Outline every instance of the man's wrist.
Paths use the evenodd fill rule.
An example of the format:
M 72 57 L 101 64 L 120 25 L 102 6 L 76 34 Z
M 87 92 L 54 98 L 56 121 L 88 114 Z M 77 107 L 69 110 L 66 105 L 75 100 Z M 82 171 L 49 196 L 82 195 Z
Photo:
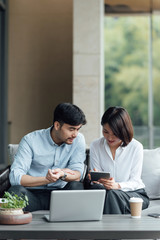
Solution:
M 67 173 L 62 170 L 61 170 L 63 174 L 60 178 L 61 180 L 65 181 L 66 177 L 67 177 Z

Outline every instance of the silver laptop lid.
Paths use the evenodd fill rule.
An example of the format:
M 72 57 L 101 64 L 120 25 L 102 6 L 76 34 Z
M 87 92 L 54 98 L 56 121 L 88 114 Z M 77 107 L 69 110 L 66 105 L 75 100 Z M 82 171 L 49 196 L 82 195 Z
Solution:
M 56 190 L 51 192 L 50 211 L 49 221 L 84 221 L 101 220 L 102 218 L 104 205 L 105 195 L 106 191 L 104 190 Z

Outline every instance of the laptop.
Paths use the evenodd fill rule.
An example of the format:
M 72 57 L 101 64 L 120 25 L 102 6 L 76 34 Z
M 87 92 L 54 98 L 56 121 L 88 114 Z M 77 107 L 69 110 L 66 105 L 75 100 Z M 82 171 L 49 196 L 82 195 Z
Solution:
M 50 222 L 71 221 L 97 221 L 102 219 L 104 204 L 105 197 L 106 191 L 104 190 L 55 190 L 51 192 L 50 207 L 49 215 L 45 215 L 45 218 Z

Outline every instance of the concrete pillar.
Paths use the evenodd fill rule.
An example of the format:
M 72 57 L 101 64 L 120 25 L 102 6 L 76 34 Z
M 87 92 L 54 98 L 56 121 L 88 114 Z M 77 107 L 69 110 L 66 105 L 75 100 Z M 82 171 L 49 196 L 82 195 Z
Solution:
M 81 129 L 84 135 L 88 146 L 95 139 L 101 136 L 101 129 L 100 120 L 102 115 L 104 111 L 104 63 L 103 34 L 104 12 L 104 0 L 74 0 L 73 3 L 73 103 L 77 105 L 85 112 L 87 119 L 87 125 Z

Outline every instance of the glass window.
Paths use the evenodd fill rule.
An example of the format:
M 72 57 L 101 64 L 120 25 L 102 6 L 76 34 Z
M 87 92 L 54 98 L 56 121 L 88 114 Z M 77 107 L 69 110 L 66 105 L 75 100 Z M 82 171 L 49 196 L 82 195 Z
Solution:
M 159 45 L 160 29 L 158 24 L 159 20 L 159 16 L 154 16 L 153 19 L 152 30 L 150 23 L 150 16 L 122 16 L 118 17 L 108 16 L 105 17 L 105 27 L 104 32 L 105 40 L 105 108 L 116 105 L 122 106 L 126 108 L 130 115 L 134 126 L 134 137 L 141 142 L 145 148 L 149 148 L 150 144 L 149 117 L 150 112 L 149 107 L 149 92 L 154 99 L 153 104 L 153 120 L 154 126 L 153 126 L 154 147 L 160 146 L 160 95 L 158 92 L 160 88 L 160 82 L 159 78 L 160 74 L 160 61 L 158 60 L 160 47 Z M 149 69 L 151 63 L 153 78 L 153 92 L 150 92 L 149 84 Z M 153 38 L 152 42 L 153 55 L 150 49 L 150 33 L 151 29 Z M 153 56 L 153 62 L 152 59 L 152 54 Z
M 154 147 L 160 147 L 160 59 L 159 61 L 160 53 L 160 15 L 153 15 L 153 21 L 152 25 L 153 25 L 152 29 L 153 55 L 153 120 L 154 130 L 153 134 L 154 138 Z

